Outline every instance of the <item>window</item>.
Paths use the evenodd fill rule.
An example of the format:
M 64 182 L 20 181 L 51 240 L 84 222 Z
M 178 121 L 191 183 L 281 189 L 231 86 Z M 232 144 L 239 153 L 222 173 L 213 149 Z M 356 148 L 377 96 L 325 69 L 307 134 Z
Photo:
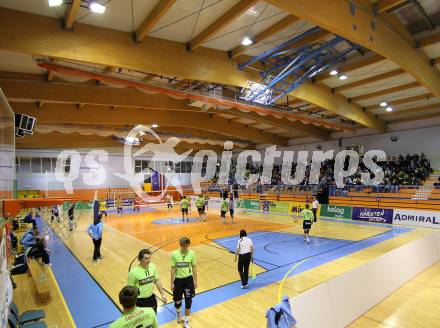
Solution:
M 30 158 L 22 157 L 20 159 L 20 173 L 29 174 L 30 172 L 30 166 L 31 166 L 30 162 Z
M 140 160 L 135 160 L 135 173 L 138 173 L 142 171 L 142 161 Z
M 31 172 L 34 173 L 41 173 L 41 157 L 35 157 L 31 158 Z
M 42 173 L 47 172 L 53 172 L 52 169 L 52 164 L 51 166 L 52 159 L 50 158 L 42 158 Z
M 64 172 L 66 173 L 70 173 L 70 169 L 71 159 L 69 158 L 67 158 L 64 164 Z

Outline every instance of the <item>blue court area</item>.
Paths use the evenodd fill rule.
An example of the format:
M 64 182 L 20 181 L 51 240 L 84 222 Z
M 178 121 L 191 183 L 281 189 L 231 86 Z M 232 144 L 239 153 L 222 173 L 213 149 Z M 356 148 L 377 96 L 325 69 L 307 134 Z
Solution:
M 334 250 L 353 242 L 349 240 L 342 240 L 318 237 L 311 237 L 311 243 L 306 244 L 303 235 L 277 232 L 259 231 L 248 234 L 254 244 L 254 259 L 255 263 L 268 270 L 283 266 L 292 263 L 300 261 L 303 259 Z M 215 242 L 233 252 L 236 252 L 238 237 L 229 238 L 214 239 Z
M 197 218 L 188 218 L 188 222 L 186 219 L 184 220 L 183 221 L 181 217 L 178 217 L 174 218 L 168 218 L 156 220 L 155 220 L 150 223 L 157 224 L 185 224 L 197 222 L 199 222 L 201 221 Z
M 312 243 L 308 244 L 304 243 L 303 236 L 279 232 L 265 231 L 259 231 L 249 234 L 255 245 L 255 262 L 268 270 L 257 275 L 256 279 L 249 282 L 250 289 L 241 289 L 238 273 L 237 280 L 228 284 L 197 294 L 193 301 L 192 311 L 193 313 L 240 296 L 280 281 L 289 270 L 296 264 L 305 259 L 306 261 L 291 271 L 290 276 L 296 275 L 337 259 L 369 247 L 413 230 L 413 228 L 399 227 L 385 225 L 391 229 L 378 234 L 358 241 L 353 241 L 316 237 L 312 237 Z M 58 237 L 53 236 L 49 242 L 49 246 L 54 252 L 51 256 L 53 264 L 52 269 L 77 327 L 108 327 L 112 321 L 120 317 L 120 311 L 100 286 Z M 163 324 L 175 320 L 174 304 L 170 303 L 159 307 L 158 312 L 159 323 Z M 235 251 L 239 237 L 235 236 L 220 239 L 213 241 L 225 248 L 225 252 Z M 334 221 L 341 224 L 352 224 L 344 220 Z M 362 225 L 372 225 L 364 222 L 355 223 Z
M 49 249 L 53 251 L 50 257 L 52 264 L 52 270 L 65 300 L 77 327 L 108 327 L 112 321 L 120 316 L 121 312 L 106 293 L 67 247 L 61 239 L 56 236 L 56 234 L 51 234 L 50 238 L 47 242 Z M 38 223 L 41 229 L 41 222 Z

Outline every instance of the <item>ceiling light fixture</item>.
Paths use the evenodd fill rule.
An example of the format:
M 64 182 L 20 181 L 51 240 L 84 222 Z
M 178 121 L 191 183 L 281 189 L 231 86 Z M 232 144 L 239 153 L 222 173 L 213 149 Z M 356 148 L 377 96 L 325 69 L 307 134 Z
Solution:
M 251 37 L 247 36 L 246 36 L 242 38 L 241 44 L 244 46 L 248 46 L 254 43 L 254 42 Z
M 100 3 L 96 1 L 92 1 L 91 3 L 90 1 L 89 8 L 90 10 L 95 13 L 102 14 L 105 12 L 106 8 L 105 6 Z
M 382 107 L 386 107 L 387 106 L 387 102 L 381 102 L 380 105 Z
M 387 112 L 389 112 L 393 111 L 393 108 L 388 106 L 386 109 Z
M 63 4 L 63 0 L 48 0 L 49 7 L 54 7 L 59 6 Z
M 338 71 L 336 70 L 332 70 L 332 72 L 331 70 L 329 74 L 332 76 L 334 76 L 338 74 Z
M 339 77 L 340 80 L 345 80 L 349 77 L 347 75 L 343 74 L 342 73 Z
M 158 124 L 154 123 L 152 124 L 152 128 L 158 128 L 159 127 Z

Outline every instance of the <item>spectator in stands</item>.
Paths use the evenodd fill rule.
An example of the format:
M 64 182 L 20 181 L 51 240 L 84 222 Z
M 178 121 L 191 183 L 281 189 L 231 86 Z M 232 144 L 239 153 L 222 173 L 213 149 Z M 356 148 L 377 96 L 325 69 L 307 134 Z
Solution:
M 36 227 L 32 228 L 34 229 L 29 230 L 22 236 L 20 241 L 26 250 L 27 249 L 35 245 L 37 241 L 37 239 L 39 235 L 39 229 Z

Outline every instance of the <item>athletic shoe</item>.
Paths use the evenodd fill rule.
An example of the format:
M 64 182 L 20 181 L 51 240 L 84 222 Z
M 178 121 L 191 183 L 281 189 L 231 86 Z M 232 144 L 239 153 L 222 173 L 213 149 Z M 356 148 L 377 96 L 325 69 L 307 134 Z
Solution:
M 247 283 L 244 287 L 246 289 L 250 288 L 249 287 Z
M 183 328 L 190 328 L 190 326 L 188 321 L 184 321 Z
M 242 285 L 241 284 L 241 289 L 244 289 L 246 287 Z
M 176 311 L 176 319 L 177 323 L 180 323 L 182 320 L 181 313 L 180 311 Z

